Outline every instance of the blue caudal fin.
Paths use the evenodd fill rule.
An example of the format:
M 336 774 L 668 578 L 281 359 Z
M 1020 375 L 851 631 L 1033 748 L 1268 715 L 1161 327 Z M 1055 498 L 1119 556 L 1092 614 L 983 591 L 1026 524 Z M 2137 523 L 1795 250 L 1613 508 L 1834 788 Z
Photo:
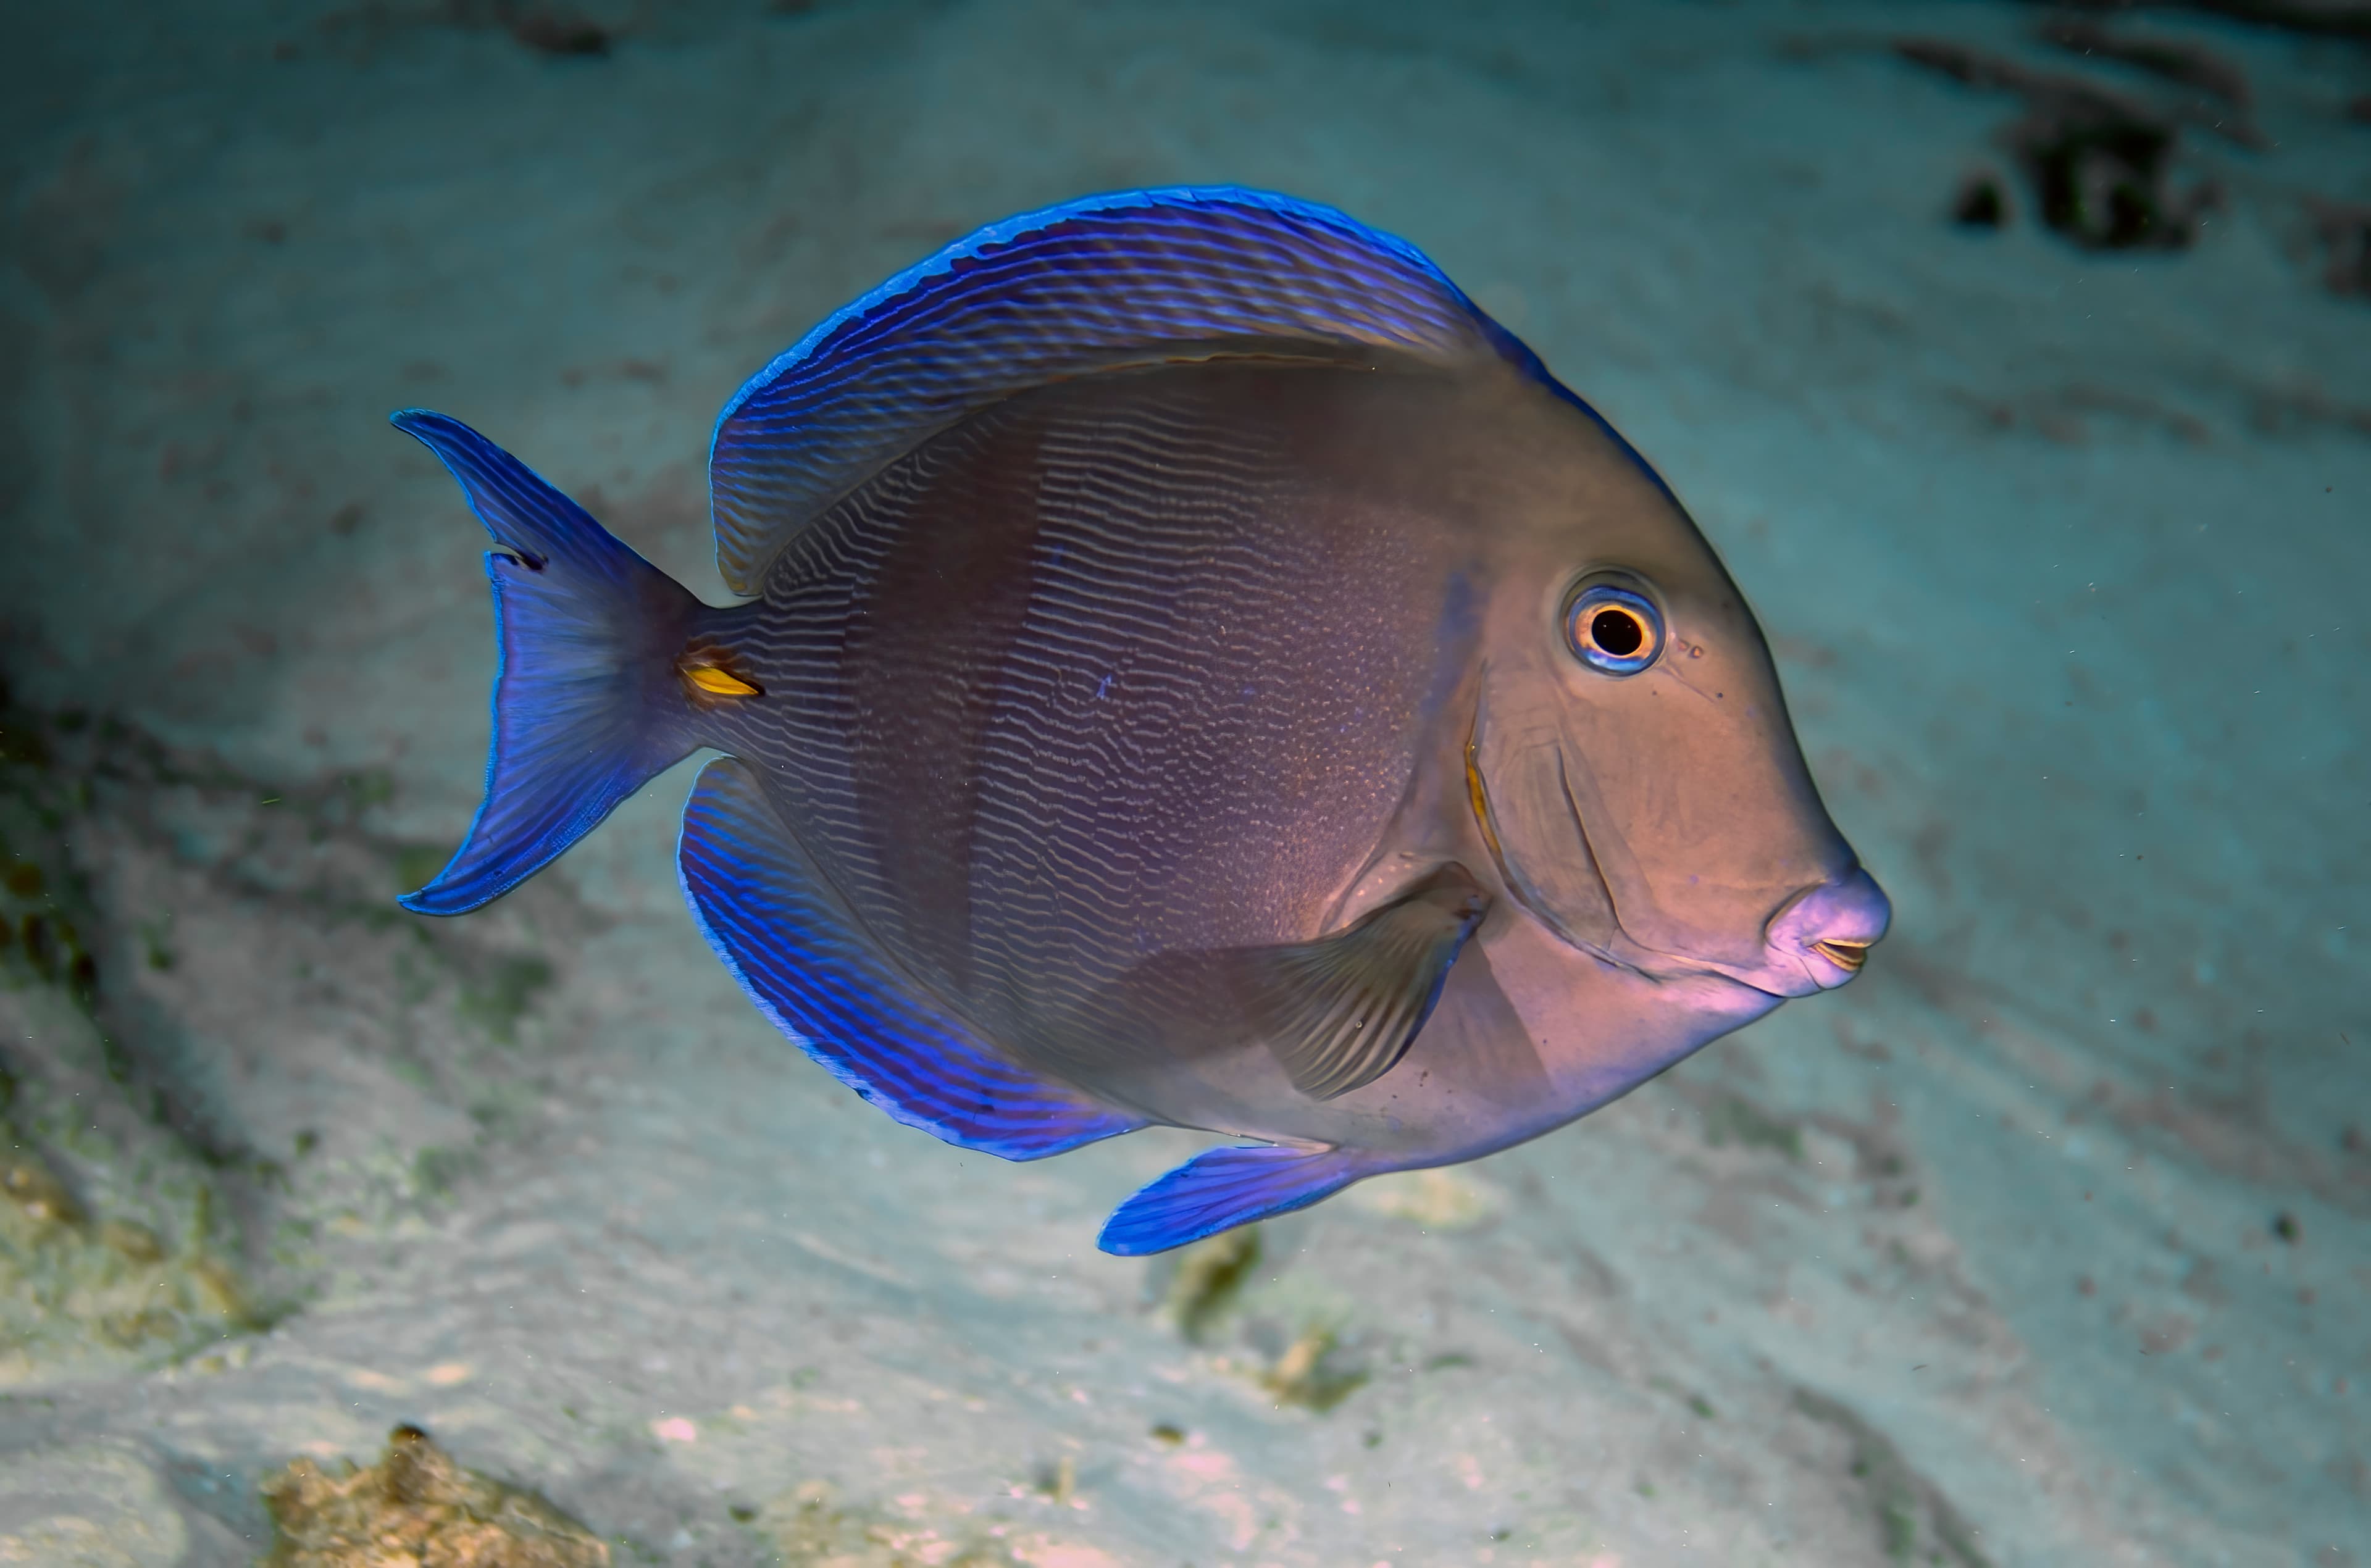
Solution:
M 1211 1149 L 1151 1182 L 1123 1203 L 1107 1220 L 1097 1239 L 1101 1251 L 1131 1257 L 1163 1251 L 1247 1223 L 1307 1207 L 1371 1171 L 1347 1155 L 1336 1150 L 1308 1151 L 1281 1147 L 1254 1146 Z
M 589 831 L 640 786 L 694 748 L 682 725 L 673 664 L 699 601 L 605 530 L 586 513 L 510 455 L 457 421 L 427 410 L 405 410 L 390 421 L 428 446 L 451 471 L 497 546 L 485 559 L 494 600 L 499 654 L 484 800 L 459 850 L 436 879 L 399 903 L 420 915 L 456 915 L 478 908 L 527 879 Z
M 678 849 L 678 874 L 695 918 L 711 947 L 762 1013 L 848 1086 L 896 1119 L 958 1146 L 1020 1161 L 1042 1158 L 1140 1127 L 1144 1123 L 1012 1064 L 883 956 L 810 861 L 746 767 L 721 758 L 703 768 L 686 807 Z
M 1378 354 L 1442 363 L 1507 363 L 1563 394 L 1529 350 L 1478 309 L 1417 248 L 1317 203 L 1238 187 L 1138 190 L 1081 199 L 983 227 L 888 281 L 828 318 L 755 375 L 725 406 L 711 440 L 711 476 L 719 568 L 736 592 L 755 593 L 769 563 L 817 513 L 883 466 L 969 413 L 1024 388 L 1116 366 L 1243 352 L 1307 354 L 1366 363 Z

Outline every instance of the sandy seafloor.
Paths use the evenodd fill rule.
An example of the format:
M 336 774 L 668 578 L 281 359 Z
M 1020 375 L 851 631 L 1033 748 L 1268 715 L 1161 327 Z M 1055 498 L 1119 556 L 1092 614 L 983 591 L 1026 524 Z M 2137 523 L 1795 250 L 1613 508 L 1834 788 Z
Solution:
M 1913 33 L 2162 96 L 2146 74 L 2041 47 L 2023 5 L 889 4 L 619 6 L 606 56 L 549 58 L 468 6 L 10 6 L 0 22 L 0 614 L 17 718 L 70 807 L 11 844 L 78 903 L 98 986 L 88 1008 L 19 965 L 0 1007 L 15 1147 L 65 1183 L 87 1222 L 21 1242 L 0 1366 L 0 1562 L 232 1564 L 269 1543 L 257 1481 L 296 1456 L 369 1458 L 399 1420 L 582 1518 L 627 1562 L 1164 1564 L 2371 1564 L 2371 300 L 2328 290 L 2308 202 L 2371 202 L 2371 46 L 2161 9 L 2114 25 L 2202 44 L 2252 82 L 2260 145 L 2186 129 L 2177 175 L 2224 192 L 2192 248 L 2088 253 L 2038 226 L 2026 184 L 1998 233 L 1954 227 L 1946 209 L 2020 108 L 1891 54 Z M 1206 1139 L 1149 1133 L 1026 1168 L 955 1152 L 859 1104 L 756 1017 L 686 918 L 670 862 L 679 768 L 513 901 L 427 931 L 386 899 L 454 843 L 477 797 L 492 657 L 478 531 L 447 477 L 384 415 L 425 403 L 478 424 L 713 600 L 700 461 L 722 398 L 826 312 L 973 225 L 1089 190 L 1222 179 L 1304 193 L 1413 238 L 1513 326 L 1669 475 L 1759 608 L 1831 810 L 1896 901 L 1895 931 L 1847 991 L 1794 1004 L 1579 1125 L 1440 1179 L 1367 1188 L 1265 1228 L 1259 1274 L 1196 1343 L 1158 1309 L 1162 1266 L 1093 1251 L 1107 1209 Z M 40 1271 L 86 1266 L 110 1215 L 237 1281 L 139 1332 L 90 1327 Z M 1277 1401 L 1260 1377 L 1312 1327 L 1353 1389 L 1325 1412 Z

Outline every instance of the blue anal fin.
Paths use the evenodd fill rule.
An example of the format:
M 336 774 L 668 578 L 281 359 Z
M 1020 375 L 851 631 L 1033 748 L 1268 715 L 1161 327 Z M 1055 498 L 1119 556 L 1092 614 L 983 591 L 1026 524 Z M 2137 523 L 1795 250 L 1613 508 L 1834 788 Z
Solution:
M 881 953 L 810 861 L 747 767 L 728 757 L 706 765 L 687 801 L 677 851 L 679 875 L 688 904 L 708 942 L 762 1013 L 844 1083 L 897 1120 L 960 1147 L 1019 1161 L 1042 1158 L 1136 1129 L 1145 1123 L 1010 1063 L 959 1019 L 928 997 Z
M 1097 1239 L 1101 1250 L 1122 1257 L 1165 1251 L 1242 1225 L 1310 1206 L 1372 1170 L 1342 1152 L 1248 1145 L 1209 1150 L 1142 1188 L 1114 1211 Z

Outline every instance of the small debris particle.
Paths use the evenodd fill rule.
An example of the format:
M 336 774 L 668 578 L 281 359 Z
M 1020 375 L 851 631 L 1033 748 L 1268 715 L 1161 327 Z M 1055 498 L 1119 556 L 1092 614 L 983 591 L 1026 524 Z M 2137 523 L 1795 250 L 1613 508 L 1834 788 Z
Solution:
M 1257 1226 L 1244 1226 L 1197 1242 L 1178 1251 L 1162 1298 L 1162 1310 L 1187 1340 L 1199 1342 L 1229 1308 L 1260 1261 L 1261 1247 Z
M 1303 1332 L 1282 1354 L 1260 1381 L 1279 1404 L 1295 1405 L 1319 1412 L 1330 1410 L 1368 1380 L 1365 1369 L 1341 1365 L 1337 1332 L 1328 1325 L 1314 1325 Z
M 109 1219 L 99 1228 L 99 1239 L 117 1253 L 134 1262 L 156 1262 L 165 1256 L 164 1248 L 155 1233 L 141 1224 L 124 1219 Z
M 1074 1456 L 1065 1455 L 1041 1478 L 1040 1489 L 1057 1506 L 1069 1506 L 1077 1493 L 1077 1463 Z
M 600 57 L 608 54 L 613 37 L 610 31 L 591 20 L 552 9 L 542 8 L 512 16 L 507 21 L 508 30 L 518 42 L 538 52 L 554 57 Z
M 2001 182 L 1992 174 L 1971 175 L 1962 184 L 1952 204 L 1953 222 L 1962 226 L 1996 229 L 2005 225 L 2008 217 L 2008 205 Z
M 23 1153 L 0 1158 L 0 1191 L 29 1218 L 43 1225 L 76 1226 L 82 1222 L 82 1213 L 70 1193 L 38 1158 Z
M 2371 204 L 2333 202 L 2309 197 L 2308 209 L 2324 252 L 2323 283 L 2331 293 L 2342 296 L 2371 297 Z

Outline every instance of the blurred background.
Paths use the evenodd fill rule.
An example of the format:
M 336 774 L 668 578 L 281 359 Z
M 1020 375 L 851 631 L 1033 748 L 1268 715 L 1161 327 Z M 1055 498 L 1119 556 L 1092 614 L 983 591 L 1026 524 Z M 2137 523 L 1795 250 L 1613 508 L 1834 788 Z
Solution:
M 329 1526 L 334 1477 L 415 1423 L 492 1498 L 545 1498 L 554 1546 L 622 1562 L 1118 1565 L 2371 1563 L 2371 7 L 2348 0 L 2058 6 L 1995 1 L 1131 4 L 1121 0 L 220 0 L 0 9 L 0 1561 L 230 1565 Z M 723 398 L 827 313 L 976 225 L 1092 190 L 1220 180 L 1325 201 L 1418 244 L 1639 445 L 1692 509 L 1761 614 L 1830 809 L 1896 901 L 1895 929 L 1855 986 L 1787 1008 L 1578 1125 L 1475 1166 L 1372 1183 L 1221 1249 L 1146 1262 L 1093 1251 L 1110 1205 L 1207 1140 L 1150 1133 L 1027 1167 L 963 1154 L 865 1108 L 765 1026 L 685 917 L 670 858 L 687 771 L 660 778 L 549 873 L 479 917 L 428 923 L 390 903 L 444 862 L 478 800 L 493 653 L 477 529 L 447 476 L 385 415 L 425 404 L 474 423 L 715 602 L 702 460 Z

